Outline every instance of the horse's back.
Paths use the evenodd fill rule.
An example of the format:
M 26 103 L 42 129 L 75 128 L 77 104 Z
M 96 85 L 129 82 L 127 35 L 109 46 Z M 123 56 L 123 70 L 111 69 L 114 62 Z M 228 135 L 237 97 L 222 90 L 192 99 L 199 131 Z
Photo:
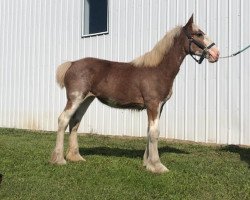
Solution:
M 116 62 L 94 58 L 85 58 L 80 60 L 73 62 L 71 66 L 66 75 L 66 88 L 71 91 L 77 90 L 83 92 L 90 92 L 96 96 L 96 97 L 106 101 L 115 102 L 120 105 L 133 104 L 142 104 L 143 102 L 139 86 L 139 79 L 135 77 L 137 73 L 137 69 L 129 63 Z
M 126 82 L 126 80 L 131 79 L 131 75 L 132 77 L 135 72 L 136 69 L 129 63 L 119 62 L 117 62 L 95 58 L 87 57 L 89 58 L 84 58 L 80 60 L 74 61 L 71 66 L 68 70 L 65 76 L 65 85 L 66 87 L 72 84 L 77 85 L 79 85 L 75 83 L 78 82 L 85 85 L 90 85 L 93 87 L 101 84 L 104 85 L 117 85 L 122 82 Z

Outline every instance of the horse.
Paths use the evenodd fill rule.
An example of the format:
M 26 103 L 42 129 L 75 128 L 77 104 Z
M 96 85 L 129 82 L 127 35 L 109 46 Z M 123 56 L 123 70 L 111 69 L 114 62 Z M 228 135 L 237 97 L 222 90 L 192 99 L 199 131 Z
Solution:
M 58 119 L 58 129 L 56 141 L 56 145 L 52 153 L 50 162 L 53 164 L 66 164 L 66 160 L 75 162 L 86 160 L 80 155 L 77 137 L 77 130 L 82 118 L 92 101 L 96 98 L 106 105 L 117 108 L 141 110 L 146 109 L 148 118 L 147 144 L 143 158 L 143 165 L 149 171 L 155 173 L 162 173 L 170 171 L 161 163 L 158 151 L 159 125 L 160 116 L 164 105 L 171 96 L 173 83 L 176 76 L 184 59 L 187 55 L 191 55 L 199 64 L 206 58 L 211 63 L 217 62 L 219 58 L 219 51 L 215 44 L 209 38 L 194 22 L 193 14 L 184 26 L 177 26 L 171 30 L 156 44 L 152 50 L 137 58 L 129 62 L 117 62 L 93 58 L 85 58 L 75 61 L 63 63 L 57 69 L 56 75 L 57 83 L 62 87 L 66 87 L 67 102 L 65 107 Z M 70 134 L 69 139 L 69 146 L 65 160 L 63 150 L 64 133 L 68 125 Z

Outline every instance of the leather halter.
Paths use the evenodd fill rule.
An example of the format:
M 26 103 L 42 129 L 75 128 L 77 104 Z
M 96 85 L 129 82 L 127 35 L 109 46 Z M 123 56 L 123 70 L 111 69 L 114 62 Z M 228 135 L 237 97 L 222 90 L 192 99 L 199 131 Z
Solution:
M 201 64 L 204 59 L 205 58 L 207 54 L 209 54 L 208 50 L 213 46 L 216 44 L 214 43 L 212 43 L 208 46 L 206 46 L 196 40 L 189 34 L 185 28 L 183 28 L 183 30 L 185 34 L 189 40 L 189 53 L 194 60 L 199 64 Z M 201 55 L 197 55 L 192 51 L 191 47 L 192 43 L 193 43 L 201 49 L 203 50 Z M 200 56 L 200 59 L 196 59 L 193 55 Z

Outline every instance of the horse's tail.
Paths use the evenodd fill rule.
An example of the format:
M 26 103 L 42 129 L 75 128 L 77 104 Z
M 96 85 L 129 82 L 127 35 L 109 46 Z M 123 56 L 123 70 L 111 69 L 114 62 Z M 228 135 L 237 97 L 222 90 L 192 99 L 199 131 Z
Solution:
M 58 66 L 56 73 L 56 80 L 60 87 L 63 88 L 64 86 L 64 81 L 65 75 L 67 71 L 72 64 L 72 62 L 68 61 L 70 62 L 66 62 Z

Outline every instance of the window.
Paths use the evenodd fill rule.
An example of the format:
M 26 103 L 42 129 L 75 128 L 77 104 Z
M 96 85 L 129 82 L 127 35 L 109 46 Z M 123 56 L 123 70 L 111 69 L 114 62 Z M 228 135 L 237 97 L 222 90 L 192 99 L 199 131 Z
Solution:
M 82 30 L 82 37 L 90 36 L 108 33 L 108 0 L 81 0 L 83 1 Z

